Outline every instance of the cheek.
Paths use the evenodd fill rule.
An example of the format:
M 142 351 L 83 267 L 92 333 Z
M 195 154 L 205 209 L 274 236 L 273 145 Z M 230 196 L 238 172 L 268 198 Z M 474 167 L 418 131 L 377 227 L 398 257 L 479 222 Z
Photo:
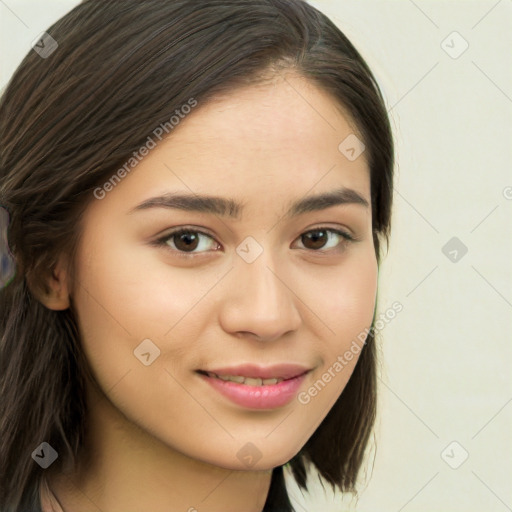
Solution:
M 109 394 L 122 410 L 130 411 L 130 416 L 138 421 L 159 423 L 159 414 L 168 414 L 197 406 L 169 374 L 188 377 L 188 371 L 196 357 L 190 347 L 196 347 L 207 322 L 213 318 L 208 295 L 222 277 L 225 271 L 213 271 L 203 272 L 199 269 L 173 267 L 163 261 L 161 253 L 131 244 L 127 250 L 123 242 L 112 237 L 109 244 L 102 243 L 97 238 L 84 247 L 94 247 L 94 251 L 85 251 L 81 254 L 78 270 L 78 283 L 74 295 L 79 327 L 83 342 L 83 349 L 93 375 L 103 390 L 114 390 Z M 140 393 L 143 388 L 156 401 L 155 390 L 159 390 L 158 395 L 163 402 L 154 407 L 147 408 L 148 397 Z M 150 363 L 147 367 L 140 358 L 150 350 Z M 172 402 L 177 406 L 171 411 L 164 406 Z M 176 421 L 175 417 L 166 419 L 172 424 Z
M 215 281 L 215 276 L 199 277 L 182 269 L 171 270 L 159 258 L 157 252 L 136 244 L 113 238 L 107 245 L 103 239 L 92 241 L 95 251 L 85 251 L 82 255 L 79 267 L 76 297 L 77 308 L 85 326 L 100 329 L 113 329 L 135 340 L 151 336 L 162 337 L 196 304 Z
M 94 250 L 85 250 L 80 254 L 73 297 L 74 305 L 83 342 L 83 348 L 94 374 L 104 389 L 109 389 L 129 372 L 133 375 L 147 369 L 133 352 L 146 338 L 152 341 L 161 353 L 151 366 L 159 366 L 161 357 L 180 350 L 180 343 L 185 344 L 187 340 L 178 341 L 172 336 L 174 327 L 187 319 L 187 313 L 191 311 L 211 284 L 198 280 L 190 287 L 190 276 L 185 272 L 176 272 L 164 275 L 162 262 L 152 261 L 152 255 L 145 249 L 131 245 L 127 251 L 121 240 L 112 237 L 109 244 L 98 238 L 84 243 L 83 247 L 94 247 Z M 168 342 L 172 337 L 173 343 Z
M 321 409 L 332 405 L 345 387 L 357 362 L 373 319 L 377 292 L 378 268 L 374 251 L 363 251 L 340 268 L 339 272 L 332 272 L 323 284 L 322 290 L 313 297 L 313 304 L 318 304 L 318 315 L 322 322 L 323 336 L 318 335 L 319 344 L 318 349 L 322 356 L 322 363 L 315 375 L 314 389 L 310 388 L 300 402 L 306 405 L 313 397 L 316 405 L 312 405 Z
M 374 253 L 367 253 L 345 268 L 338 279 L 334 278 L 331 287 L 331 295 L 336 298 L 332 302 L 330 313 L 334 323 L 333 329 L 341 335 L 341 339 L 345 341 L 348 334 L 351 338 L 366 328 L 370 327 L 374 312 L 376 301 L 378 269 Z
M 354 253 L 336 270 L 326 268 L 325 275 L 320 277 L 321 283 L 317 285 L 316 292 L 310 295 L 310 301 L 314 310 L 325 325 L 323 332 L 328 334 L 321 337 L 328 347 L 330 351 L 342 349 L 363 331 L 370 327 L 374 312 L 376 300 L 378 273 L 378 268 L 373 246 L 369 246 L 368 248 Z

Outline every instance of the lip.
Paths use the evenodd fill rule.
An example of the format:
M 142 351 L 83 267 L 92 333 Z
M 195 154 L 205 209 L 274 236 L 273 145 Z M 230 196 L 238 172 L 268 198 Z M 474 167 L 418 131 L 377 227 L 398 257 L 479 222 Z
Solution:
M 201 371 L 214 373 L 219 375 L 242 376 L 252 378 L 260 378 L 264 379 L 277 378 L 289 379 L 300 376 L 310 370 L 310 368 L 296 364 L 285 363 L 265 367 L 252 364 L 246 364 L 233 367 L 227 367 L 207 369 L 202 369 Z
M 307 375 L 312 370 L 299 365 L 284 364 L 267 367 L 261 367 L 253 365 L 245 365 L 234 367 L 217 368 L 208 372 L 223 375 L 240 376 L 265 379 L 274 378 L 281 378 L 286 379 L 276 384 L 253 386 L 223 380 L 208 376 L 205 370 L 197 371 L 198 375 L 214 389 L 237 405 L 248 409 L 273 409 L 282 407 L 291 402 L 297 394 Z

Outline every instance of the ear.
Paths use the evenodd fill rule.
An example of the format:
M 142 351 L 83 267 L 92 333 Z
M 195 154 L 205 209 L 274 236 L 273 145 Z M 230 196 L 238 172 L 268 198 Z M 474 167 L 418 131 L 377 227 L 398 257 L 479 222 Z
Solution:
M 38 287 L 36 289 L 31 287 L 32 292 L 43 305 L 49 309 L 54 310 L 63 310 L 68 309 L 70 305 L 69 294 L 69 277 L 64 262 L 64 258 L 61 257 L 53 269 L 43 281 L 44 290 Z

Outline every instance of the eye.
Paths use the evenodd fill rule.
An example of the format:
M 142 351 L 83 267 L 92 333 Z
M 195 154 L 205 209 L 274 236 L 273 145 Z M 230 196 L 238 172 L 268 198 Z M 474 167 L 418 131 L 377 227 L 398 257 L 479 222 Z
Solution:
M 316 252 L 335 252 L 343 250 L 343 249 L 347 243 L 355 241 L 355 237 L 344 231 L 332 228 L 320 227 L 302 234 L 299 238 L 304 245 L 306 245 L 306 249 L 310 249 Z
M 170 250 L 177 255 L 181 257 L 191 257 L 195 254 L 219 250 L 220 246 L 212 236 L 195 228 L 181 227 L 168 233 L 164 236 L 154 242 L 155 245 L 160 246 Z M 308 231 L 302 234 L 297 240 L 301 241 L 305 249 L 320 253 L 342 251 L 347 243 L 352 242 L 356 240 L 353 236 L 344 231 L 332 228 L 324 227 L 321 227 Z
M 157 243 L 168 246 L 172 250 L 180 255 L 187 256 L 190 254 L 194 254 L 194 251 L 199 252 L 205 252 L 204 249 L 208 250 L 208 246 L 216 245 L 219 246 L 210 235 L 192 228 L 180 228 L 169 233 L 164 237 L 157 241 Z M 210 240 L 205 242 L 201 240 L 203 237 Z M 198 248 L 203 250 L 196 251 Z

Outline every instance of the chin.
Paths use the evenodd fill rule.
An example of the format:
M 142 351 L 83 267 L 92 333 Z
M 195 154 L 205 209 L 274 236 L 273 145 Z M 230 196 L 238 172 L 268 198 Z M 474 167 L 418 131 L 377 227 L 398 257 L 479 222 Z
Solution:
M 289 462 L 300 450 L 303 446 L 285 447 L 281 444 L 277 446 L 271 446 L 267 443 L 254 443 L 247 442 L 237 450 L 235 460 L 231 459 L 222 461 L 227 464 L 217 464 L 226 469 L 259 471 L 271 470 L 276 467 L 281 466 Z

